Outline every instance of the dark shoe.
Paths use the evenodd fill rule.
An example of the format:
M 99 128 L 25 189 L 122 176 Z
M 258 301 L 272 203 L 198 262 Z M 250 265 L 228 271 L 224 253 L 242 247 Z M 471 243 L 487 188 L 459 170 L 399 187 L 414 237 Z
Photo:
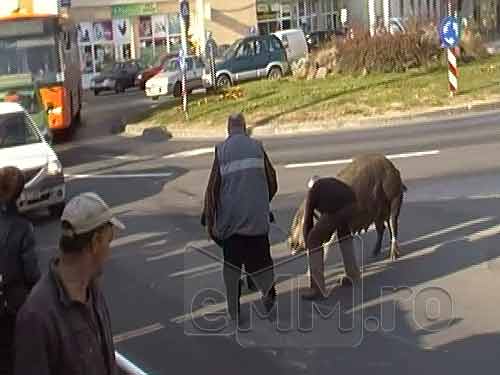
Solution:
M 276 302 L 276 296 L 272 294 L 262 298 L 262 302 L 267 313 L 273 312 L 272 311 Z
M 308 288 L 301 294 L 302 299 L 309 300 L 321 300 L 326 299 L 326 295 L 325 297 L 321 292 L 320 289 L 314 288 Z

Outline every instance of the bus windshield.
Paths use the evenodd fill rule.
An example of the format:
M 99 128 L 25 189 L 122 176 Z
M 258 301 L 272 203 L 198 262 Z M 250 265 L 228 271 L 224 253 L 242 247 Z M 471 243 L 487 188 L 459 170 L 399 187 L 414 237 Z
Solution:
M 56 80 L 57 72 L 57 59 L 55 38 L 46 36 L 34 36 L 36 37 L 4 38 L 0 38 L 0 75 L 31 74 L 35 81 L 42 81 L 51 82 Z

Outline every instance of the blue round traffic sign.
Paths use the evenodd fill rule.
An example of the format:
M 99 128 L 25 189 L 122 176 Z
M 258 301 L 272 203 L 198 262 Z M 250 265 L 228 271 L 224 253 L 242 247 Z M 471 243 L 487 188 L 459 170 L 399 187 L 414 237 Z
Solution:
M 457 18 L 452 16 L 450 16 L 443 19 L 440 25 L 439 30 L 441 45 L 444 48 L 452 48 L 456 47 L 459 42 L 460 38 L 460 31 L 459 22 Z

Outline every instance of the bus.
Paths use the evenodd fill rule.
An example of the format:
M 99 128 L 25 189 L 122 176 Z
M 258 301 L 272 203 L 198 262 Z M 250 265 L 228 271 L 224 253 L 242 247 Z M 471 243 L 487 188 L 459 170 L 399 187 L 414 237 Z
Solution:
M 36 88 L 39 92 L 34 94 L 40 96 L 43 108 L 47 115 L 48 126 L 52 133 L 64 132 L 75 125 L 80 119 L 82 104 L 82 90 L 77 28 L 75 24 L 67 16 L 60 14 L 38 14 L 25 11 L 21 13 L 18 9 L 10 14 L 0 16 L 0 81 L 3 81 L 2 90 L 9 91 L 10 96 L 16 96 L 16 87 L 20 87 L 16 81 L 16 77 L 23 77 L 24 82 L 27 74 L 32 80 L 28 87 Z M 6 87 L 5 82 L 10 81 L 14 82 L 12 88 Z

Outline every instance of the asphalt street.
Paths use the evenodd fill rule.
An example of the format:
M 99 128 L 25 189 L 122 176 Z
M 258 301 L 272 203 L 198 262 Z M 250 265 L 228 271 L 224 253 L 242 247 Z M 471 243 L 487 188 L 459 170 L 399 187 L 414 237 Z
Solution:
M 109 134 L 112 125 L 150 107 L 153 103 L 137 91 L 119 95 L 87 96 L 82 124 L 70 140 L 55 146 L 65 167 L 69 196 L 88 191 L 98 192 L 116 211 L 128 227 L 116 241 L 103 280 L 104 291 L 109 302 L 118 351 L 150 374 L 195 373 L 220 374 L 323 374 L 342 371 L 394 374 L 423 372 L 464 374 L 482 368 L 481 373 L 496 373 L 500 364 L 500 259 L 500 110 L 442 121 L 362 131 L 343 131 L 338 133 L 266 138 L 263 142 L 278 172 L 279 192 L 272 206 L 278 223 L 271 230 L 272 252 L 279 282 L 278 318 L 274 323 L 258 316 L 259 294 L 247 292 L 244 296 L 245 330 L 234 333 L 223 318 L 225 307 L 219 248 L 209 241 L 199 223 L 202 200 L 212 160 L 212 148 L 216 140 L 151 142 Z M 292 257 L 284 241 L 294 212 L 303 198 L 308 178 L 313 175 L 334 176 L 356 153 L 379 152 L 390 156 L 399 169 L 408 188 L 400 218 L 400 239 L 402 258 L 392 263 L 387 258 L 371 259 L 370 252 L 375 240 L 373 231 L 356 238 L 356 254 L 364 269 L 363 283 L 352 289 L 338 288 L 335 280 L 342 272 L 337 246 L 331 246 L 327 269 L 328 280 L 333 290 L 329 299 L 314 307 L 299 300 L 300 288 L 305 285 L 306 260 L 304 256 Z M 57 253 L 58 223 L 37 212 L 34 218 L 43 266 Z M 387 251 L 389 241 L 386 233 L 384 245 Z

